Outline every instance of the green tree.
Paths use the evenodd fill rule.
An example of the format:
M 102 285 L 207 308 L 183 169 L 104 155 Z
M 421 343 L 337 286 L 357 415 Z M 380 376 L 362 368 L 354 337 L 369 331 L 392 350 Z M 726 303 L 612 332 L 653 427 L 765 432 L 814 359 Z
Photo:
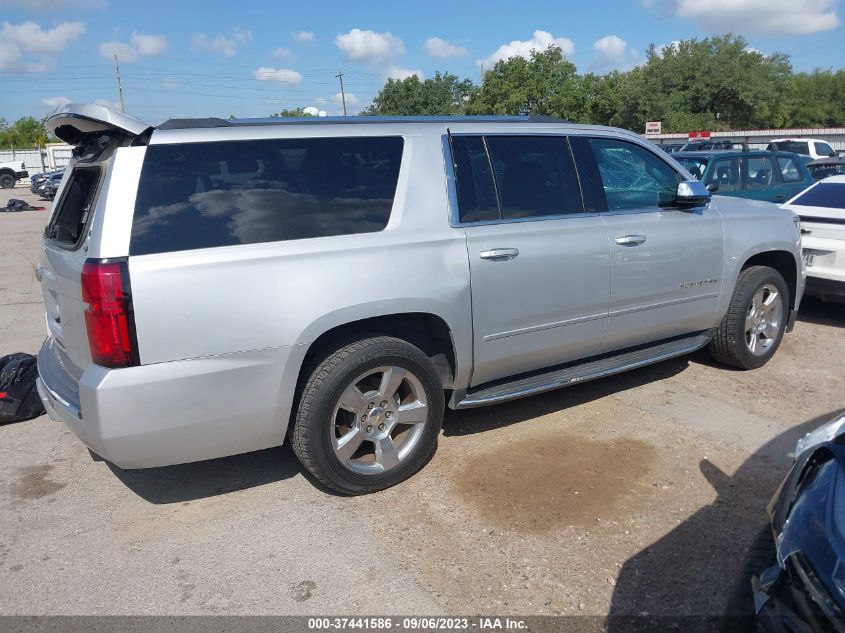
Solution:
M 749 48 L 744 38 L 729 34 L 711 38 L 683 40 L 659 50 L 653 45 L 649 48 L 645 64 L 629 72 L 620 85 L 618 110 L 611 122 L 642 133 L 646 120 L 662 120 L 666 132 L 700 129 L 718 130 L 784 126 L 789 119 L 792 70 L 788 56 L 778 53 L 766 55 Z
M 389 79 L 382 88 L 369 107 L 361 113 L 367 115 L 400 116 L 423 115 L 451 115 L 464 113 L 467 100 L 471 98 L 475 90 L 474 84 L 468 79 L 460 80 L 457 76 L 447 73 L 436 72 L 434 77 L 422 80 L 418 76 L 413 75 L 403 80 Z
M 303 107 L 291 109 L 283 109 L 278 113 L 270 116 L 276 117 L 291 118 L 304 117 L 308 117 L 313 116 L 312 114 L 305 112 Z
M 11 147 L 25 149 L 42 146 L 46 143 L 56 140 L 49 137 L 45 127 L 46 118 L 37 118 L 29 116 L 19 119 L 11 125 L 4 119 L 0 119 L 0 148 L 7 148 Z
M 584 102 L 576 66 L 565 58 L 560 48 L 551 46 L 543 51 L 532 51 L 529 59 L 514 57 L 497 62 L 493 68 L 484 74 L 482 84 L 467 104 L 467 114 L 516 115 L 545 115 L 577 120 L 584 119 Z

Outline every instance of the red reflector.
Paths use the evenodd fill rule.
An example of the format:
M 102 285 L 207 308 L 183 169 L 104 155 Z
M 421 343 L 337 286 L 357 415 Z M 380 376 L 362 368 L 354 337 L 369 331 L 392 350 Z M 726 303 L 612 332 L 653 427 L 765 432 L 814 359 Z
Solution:
M 7 392 L 0 392 L 0 400 L 5 399 L 7 396 Z
M 133 365 L 134 352 L 133 339 L 130 329 L 130 305 L 131 299 L 128 292 L 128 279 L 125 262 L 104 262 L 96 260 L 89 260 L 84 263 L 81 276 L 82 299 L 85 304 L 84 313 L 92 361 L 100 366 L 116 368 Z

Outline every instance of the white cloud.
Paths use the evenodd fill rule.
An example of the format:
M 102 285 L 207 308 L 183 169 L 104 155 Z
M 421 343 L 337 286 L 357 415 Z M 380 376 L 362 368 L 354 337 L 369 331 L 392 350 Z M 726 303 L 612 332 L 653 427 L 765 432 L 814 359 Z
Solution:
M 226 57 L 232 57 L 236 55 L 237 48 L 249 42 L 252 38 L 252 34 L 250 30 L 241 28 L 235 28 L 230 36 L 220 35 L 216 37 L 212 38 L 203 33 L 192 36 L 192 48 L 199 50 L 208 50 L 221 53 Z
M 13 24 L 4 21 L 0 36 L 0 40 L 7 45 L 12 44 L 22 51 L 36 54 L 57 53 L 63 51 L 70 42 L 80 37 L 86 30 L 85 24 L 81 22 L 63 22 L 51 29 L 44 29 L 36 23 L 29 21 L 18 24 Z
M 132 62 L 137 61 L 139 55 L 136 49 L 129 44 L 118 41 L 109 41 L 102 43 L 99 47 L 99 53 L 106 58 L 111 59 L 116 55 L 120 62 Z
M 302 75 L 296 71 L 288 69 L 278 69 L 270 67 L 261 67 L 252 72 L 254 79 L 261 81 L 275 81 L 283 83 L 298 84 L 302 82 Z
M 168 45 L 166 37 L 160 35 L 148 34 L 133 32 L 130 39 L 135 46 L 141 56 L 156 56 L 164 53 L 167 49 Z
M 160 35 L 146 34 L 133 32 L 130 38 L 132 44 L 120 41 L 111 41 L 103 42 L 99 47 L 100 55 L 110 60 L 116 55 L 119 62 L 126 63 L 136 62 L 141 56 L 156 56 L 166 52 L 168 45 L 166 37 Z
M 360 105 L 360 99 L 353 93 L 345 92 L 345 98 L 347 109 Z M 343 103 L 343 97 L 339 91 L 332 98 L 333 103 L 342 109 Z
M 56 96 L 54 97 L 42 99 L 42 103 L 47 106 L 53 109 L 56 109 L 64 106 L 71 102 L 71 100 L 64 96 Z
M 501 46 L 489 56 L 478 62 L 486 67 L 492 67 L 496 62 L 513 57 L 522 57 L 528 60 L 532 51 L 542 52 L 550 46 L 555 46 L 560 48 L 566 57 L 571 57 L 575 49 L 574 43 L 570 39 L 563 37 L 553 37 L 551 33 L 537 29 L 530 40 L 523 41 L 515 40 Z
M 692 20 L 708 31 L 714 33 L 740 30 L 744 33 L 757 33 L 769 35 L 804 35 L 834 29 L 840 24 L 836 9 L 837 0 L 676 0 L 675 14 L 679 17 Z
M 284 59 L 288 59 L 293 57 L 292 53 L 289 49 L 282 47 L 278 47 L 271 52 L 271 56 L 277 58 Z
M 424 47 L 425 52 L 434 57 L 441 59 L 445 59 L 453 57 L 462 56 L 467 54 L 467 49 L 457 45 L 448 42 L 439 37 L 431 37 L 425 42 Z
M 51 29 L 44 29 L 36 23 L 29 21 L 18 24 L 14 24 L 4 21 L 0 30 L 0 70 L 11 70 L 30 72 L 42 72 L 54 68 L 53 60 L 48 56 L 63 51 L 70 42 L 80 37 L 85 31 L 85 25 L 80 22 L 63 22 Z M 41 59 L 33 60 L 32 55 L 42 55 Z
M 625 68 L 637 63 L 640 59 L 639 52 L 634 49 L 629 49 L 626 41 L 616 35 L 608 35 L 598 40 L 593 44 L 594 58 L 590 66 L 595 69 Z
M 424 74 L 422 70 L 418 69 L 409 69 L 396 66 L 392 66 L 388 69 L 386 77 L 390 79 L 403 80 L 409 77 L 416 75 L 420 80 L 424 80 Z
M 177 88 L 180 84 L 180 82 L 174 78 L 167 77 L 162 80 L 162 85 L 165 89 L 170 90 Z
M 373 64 L 387 63 L 405 52 L 403 40 L 387 32 L 380 33 L 369 30 L 361 30 L 356 28 L 344 34 L 336 35 L 335 44 L 345 55 L 349 60 Z
M 313 42 L 315 39 L 315 34 L 312 32 L 303 30 L 295 33 L 293 37 L 295 41 L 300 42 Z

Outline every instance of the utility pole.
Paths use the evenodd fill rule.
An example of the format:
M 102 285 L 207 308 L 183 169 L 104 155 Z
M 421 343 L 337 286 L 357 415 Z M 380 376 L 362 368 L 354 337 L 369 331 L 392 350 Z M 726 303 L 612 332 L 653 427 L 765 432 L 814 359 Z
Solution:
M 341 70 L 334 76 L 340 80 L 340 87 L 342 100 L 343 110 L 343 116 L 347 116 L 347 112 L 346 105 L 344 88 L 343 83 L 343 78 L 344 72 Z
M 118 59 L 116 53 L 114 55 L 114 59 L 116 75 L 118 87 L 120 103 L 121 112 L 125 114 L 125 109 L 123 91 L 119 67 Z

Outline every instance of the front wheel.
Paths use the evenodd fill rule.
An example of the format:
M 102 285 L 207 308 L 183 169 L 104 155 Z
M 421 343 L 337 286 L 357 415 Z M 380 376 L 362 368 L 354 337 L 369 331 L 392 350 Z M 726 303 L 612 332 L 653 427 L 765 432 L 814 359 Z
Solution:
M 719 362 L 742 369 L 754 369 L 765 365 L 775 353 L 781 342 L 786 326 L 790 299 L 787 286 L 779 271 L 763 266 L 751 266 L 740 273 L 728 311 L 714 332 L 709 348 L 711 355 Z
M 373 337 L 353 341 L 318 358 L 302 388 L 291 436 L 292 448 L 302 464 L 315 478 L 332 490 L 345 494 L 364 494 L 390 487 L 410 477 L 423 466 L 435 450 L 445 407 L 443 386 L 429 358 L 419 349 L 403 340 L 391 337 Z

